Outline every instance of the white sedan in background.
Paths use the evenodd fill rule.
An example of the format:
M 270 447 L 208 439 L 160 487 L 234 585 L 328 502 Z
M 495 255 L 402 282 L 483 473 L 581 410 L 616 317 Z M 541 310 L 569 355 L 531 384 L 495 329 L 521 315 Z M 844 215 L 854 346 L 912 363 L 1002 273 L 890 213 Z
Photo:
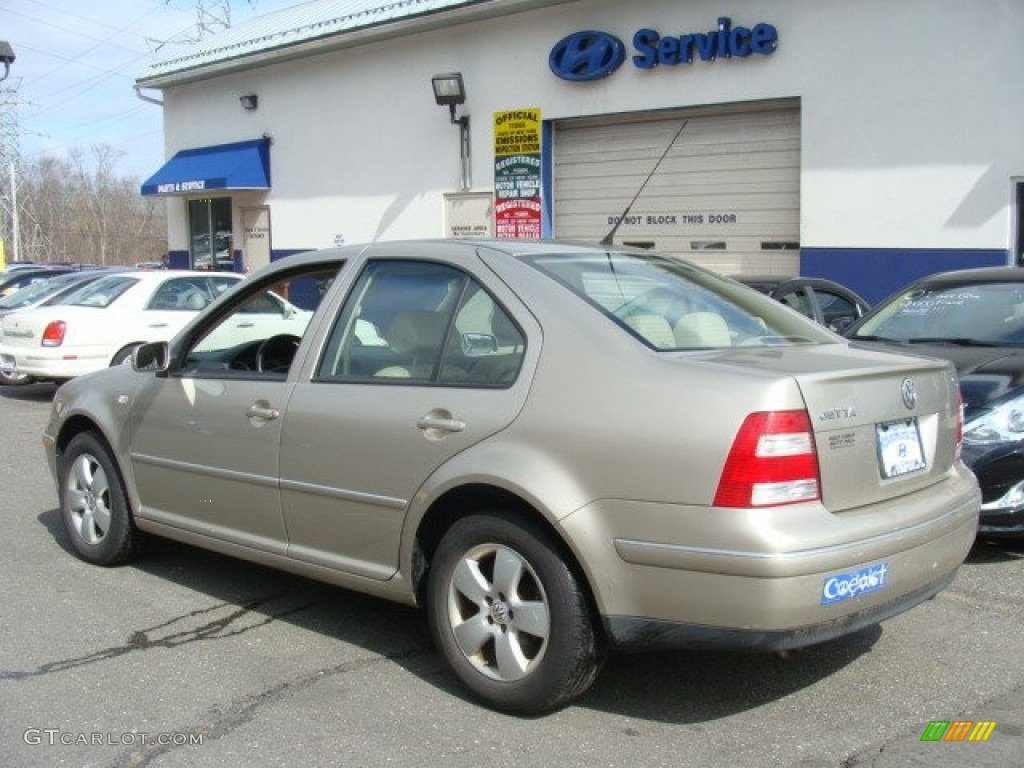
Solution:
M 169 340 L 197 313 L 243 277 L 239 274 L 183 271 L 123 272 L 106 276 L 84 287 L 62 304 L 12 313 L 3 318 L 0 340 L 0 367 L 7 375 L 26 374 L 36 380 L 61 381 L 126 361 L 134 348 L 144 342 Z

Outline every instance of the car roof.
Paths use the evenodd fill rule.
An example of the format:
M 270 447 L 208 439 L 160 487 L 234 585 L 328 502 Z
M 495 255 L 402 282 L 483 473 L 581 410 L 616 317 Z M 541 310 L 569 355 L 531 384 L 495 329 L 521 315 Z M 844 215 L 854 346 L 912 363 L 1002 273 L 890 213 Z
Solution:
M 1011 266 L 1004 267 L 986 267 L 945 272 L 939 273 L 921 278 L 912 284 L 917 287 L 926 286 L 946 286 L 965 285 L 977 283 L 1005 283 L 1024 282 L 1024 268 Z
M 122 277 L 130 277 L 141 282 L 157 282 L 177 277 L 220 277 L 225 276 L 235 279 L 243 279 L 243 275 L 237 273 L 225 271 L 197 270 L 136 270 L 130 267 L 126 267 L 103 275 L 103 277 L 117 276 Z
M 364 253 L 371 255 L 378 250 L 393 251 L 407 246 L 411 249 L 436 247 L 442 245 L 464 254 L 479 248 L 486 248 L 512 257 L 544 255 L 571 255 L 598 254 L 610 252 L 668 256 L 647 249 L 618 245 L 605 247 L 598 244 L 575 241 L 544 239 L 539 240 L 491 238 L 425 238 L 425 239 L 380 241 L 331 247 L 297 253 L 274 261 L 259 271 L 277 271 L 294 267 L 328 261 L 350 259 Z M 416 258 L 415 250 L 410 250 L 410 257 Z

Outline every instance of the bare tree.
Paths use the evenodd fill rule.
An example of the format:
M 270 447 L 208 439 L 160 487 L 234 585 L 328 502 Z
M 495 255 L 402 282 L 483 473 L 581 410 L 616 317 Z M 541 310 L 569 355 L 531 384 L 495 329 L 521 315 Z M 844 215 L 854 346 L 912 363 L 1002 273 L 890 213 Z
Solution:
M 143 261 L 159 261 L 167 250 L 165 209 L 163 200 L 140 197 L 138 179 L 117 176 L 116 169 L 120 154 L 108 145 L 93 146 L 88 155 L 80 149 L 71 152 L 69 160 L 47 157 L 25 169 L 20 189 L 22 217 L 22 250 L 25 257 L 37 261 L 88 263 L 100 265 L 128 265 Z

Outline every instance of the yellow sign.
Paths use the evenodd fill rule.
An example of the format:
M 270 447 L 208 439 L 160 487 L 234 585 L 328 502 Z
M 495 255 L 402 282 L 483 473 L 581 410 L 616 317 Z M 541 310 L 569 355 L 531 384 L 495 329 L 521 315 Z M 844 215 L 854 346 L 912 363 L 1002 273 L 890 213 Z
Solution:
M 525 108 L 494 113 L 494 125 L 495 157 L 502 156 L 524 154 L 539 154 L 541 150 L 541 108 Z

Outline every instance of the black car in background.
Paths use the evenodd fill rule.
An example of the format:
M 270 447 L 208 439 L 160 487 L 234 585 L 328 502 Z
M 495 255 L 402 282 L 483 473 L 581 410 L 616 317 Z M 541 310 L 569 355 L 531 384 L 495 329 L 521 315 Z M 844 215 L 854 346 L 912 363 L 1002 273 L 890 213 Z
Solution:
M 841 333 L 870 310 L 868 302 L 853 291 L 838 283 L 822 278 L 761 275 L 739 275 L 732 278 L 775 299 L 834 331 Z
M 984 535 L 1024 535 L 1024 268 L 996 267 L 943 273 L 920 279 L 884 301 L 845 334 L 850 340 L 950 360 L 957 368 L 964 407 L 963 460 L 976 473 L 983 496 L 979 532 Z
M 37 266 L 25 266 L 0 272 L 0 297 L 5 297 L 27 286 L 71 271 L 71 267 Z

